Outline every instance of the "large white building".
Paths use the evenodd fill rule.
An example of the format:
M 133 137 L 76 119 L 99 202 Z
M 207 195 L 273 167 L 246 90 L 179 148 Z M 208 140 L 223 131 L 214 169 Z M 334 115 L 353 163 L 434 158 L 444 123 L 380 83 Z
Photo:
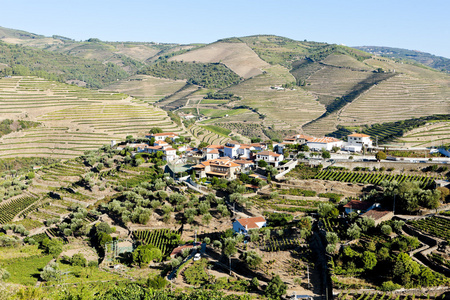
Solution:
M 330 151 L 333 147 L 337 147 L 341 148 L 344 142 L 340 140 L 332 137 L 324 137 L 322 138 L 314 138 L 307 141 L 307 143 L 306 143 L 310 150 L 317 151 L 325 150 Z
M 344 148 L 345 150 L 355 152 L 361 152 L 364 145 L 365 149 L 373 147 L 372 146 L 372 142 L 369 135 L 364 134 L 360 133 L 353 133 L 353 134 L 347 136 L 348 140 L 347 143 Z

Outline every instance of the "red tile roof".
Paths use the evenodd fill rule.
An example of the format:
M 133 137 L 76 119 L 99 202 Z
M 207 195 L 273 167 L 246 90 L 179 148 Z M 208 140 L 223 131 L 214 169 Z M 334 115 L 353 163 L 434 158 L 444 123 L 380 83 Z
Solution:
M 363 214 L 362 216 L 366 216 L 374 219 L 375 220 L 381 219 L 387 215 L 392 213 L 392 217 L 394 212 L 380 209 L 373 209 Z
M 372 202 L 355 200 L 350 200 L 345 206 L 344 204 L 344 208 L 350 208 L 353 210 L 359 210 L 364 211 L 371 207 L 373 204 Z
M 308 142 L 315 143 L 326 143 L 341 142 L 341 140 L 331 137 L 324 137 L 322 138 L 315 138 L 308 140 Z
M 281 155 L 271 151 L 262 151 L 256 154 L 258 155 L 271 156 L 278 157 Z
M 370 137 L 369 135 L 358 133 L 354 133 L 347 136 L 356 137 Z
M 263 217 L 252 217 L 254 218 L 237 219 L 236 221 L 240 223 L 242 226 L 247 228 L 248 229 L 253 229 L 260 228 L 256 223 L 266 222 L 265 218 Z
M 165 132 L 167 133 L 163 133 L 149 134 L 152 136 L 178 136 L 178 134 L 171 132 Z

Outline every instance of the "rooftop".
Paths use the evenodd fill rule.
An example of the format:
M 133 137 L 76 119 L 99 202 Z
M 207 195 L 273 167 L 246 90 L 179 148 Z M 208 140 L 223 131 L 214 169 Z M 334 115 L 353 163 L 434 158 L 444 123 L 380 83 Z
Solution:
M 359 133 L 354 133 L 347 136 L 354 137 L 370 137 L 370 136 L 365 134 Z
M 363 214 L 362 216 L 364 216 L 372 218 L 375 220 L 376 220 L 380 219 L 389 214 L 394 213 L 391 211 L 389 211 L 377 208 L 378 209 L 373 209 Z
M 258 155 L 271 156 L 278 157 L 281 155 L 271 151 L 262 151 L 256 154 Z
M 343 208 L 349 208 L 353 210 L 359 210 L 364 211 L 370 208 L 374 203 L 366 201 L 352 200 L 343 206 L 345 207 Z
M 258 226 L 257 222 L 258 223 L 265 223 L 266 221 L 264 217 L 252 217 L 254 218 L 237 219 L 236 221 L 240 223 L 242 226 L 247 228 L 248 229 L 253 229 L 260 228 L 263 226 Z

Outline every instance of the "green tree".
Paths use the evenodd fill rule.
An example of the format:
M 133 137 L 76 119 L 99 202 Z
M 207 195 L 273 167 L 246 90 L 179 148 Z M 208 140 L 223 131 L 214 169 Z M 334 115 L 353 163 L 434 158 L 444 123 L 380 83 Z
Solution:
M 381 160 L 385 160 L 387 157 L 386 153 L 382 151 L 378 151 L 375 156 L 376 159 L 379 163 Z
M 392 230 L 391 226 L 390 226 L 386 224 L 381 227 L 381 232 L 385 235 L 389 236 L 392 232 Z
M 318 213 L 320 217 L 325 218 L 335 218 L 339 215 L 339 211 L 338 210 L 333 204 L 329 203 L 320 203 L 318 207 Z
M 362 259 L 364 264 L 364 268 L 367 270 L 371 270 L 376 266 L 377 262 L 376 254 L 372 252 L 368 251 L 364 251 Z
M 332 156 L 331 155 L 329 151 L 323 151 L 322 154 L 322 158 L 324 159 L 328 159 Z
M 44 253 L 52 255 L 55 259 L 56 258 L 61 254 L 63 246 L 63 242 L 58 239 L 51 239 L 45 238 L 42 242 L 41 246 L 44 252 Z
M 360 237 L 361 229 L 358 225 L 354 223 L 347 229 L 347 236 L 352 239 L 354 240 L 359 238 Z
M 85 267 L 87 265 L 87 261 L 85 257 L 84 257 L 82 253 L 75 253 L 70 260 L 72 266 L 78 266 Z
M 45 281 L 59 281 L 61 278 L 61 273 L 58 269 L 58 264 L 54 262 L 53 262 L 43 268 L 42 272 L 40 273 L 40 277 Z
M 266 166 L 268 165 L 266 161 L 263 160 L 259 160 L 258 162 L 258 166 L 262 168 L 268 167 Z
M 133 262 L 138 264 L 141 267 L 146 264 L 150 263 L 151 261 L 156 260 L 158 261 L 162 259 L 162 253 L 160 249 L 150 244 L 148 245 L 141 245 L 136 248 L 133 252 L 132 257 L 133 255 Z
M 242 253 L 240 258 L 246 263 L 249 268 L 254 269 L 258 267 L 262 262 L 262 258 L 253 250 L 250 251 Z
M 198 149 L 202 149 L 208 146 L 209 144 L 205 142 L 201 142 L 197 147 Z
M 281 297 L 285 294 L 287 289 L 287 285 L 283 282 L 279 276 L 280 275 L 275 275 L 272 279 L 268 284 L 265 290 L 265 294 L 267 298 L 274 299 L 281 299 Z
M 169 282 L 164 278 L 158 275 L 157 275 L 152 278 L 150 277 L 148 278 L 147 283 L 148 287 L 155 289 L 162 289 L 166 287 Z
M 231 273 L 231 257 L 235 254 L 237 253 L 236 242 L 235 238 L 229 237 L 224 240 L 223 254 L 228 257 L 229 261 L 230 271 L 230 275 Z
M 157 127 L 153 127 L 149 132 L 151 134 L 163 133 L 163 130 L 161 128 Z

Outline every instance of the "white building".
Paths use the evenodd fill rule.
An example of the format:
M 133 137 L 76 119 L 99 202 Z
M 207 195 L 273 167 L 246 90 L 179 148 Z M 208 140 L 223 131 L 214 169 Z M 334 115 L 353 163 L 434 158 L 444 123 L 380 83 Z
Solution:
M 328 151 L 332 150 L 333 147 L 337 147 L 341 148 L 344 142 L 340 140 L 332 137 L 324 137 L 322 138 L 315 138 L 311 139 L 306 143 L 310 150 L 319 151 L 323 150 L 323 149 Z
M 167 161 L 172 161 L 176 159 L 177 157 L 176 152 L 177 150 L 167 143 L 163 141 L 155 141 L 154 145 L 152 146 L 145 145 L 143 144 L 138 146 L 137 149 L 138 152 L 142 152 L 153 153 L 162 152 L 162 158 Z
M 247 234 L 249 230 L 254 229 L 259 229 L 266 226 L 266 221 L 264 217 L 252 217 L 254 218 L 237 219 L 233 224 L 233 229 L 236 233 Z
M 372 142 L 369 135 L 358 133 L 354 133 L 350 135 L 348 135 L 348 139 L 347 143 L 344 148 L 345 150 L 355 152 L 361 152 L 364 145 L 365 149 L 373 147 L 372 146 Z
M 235 141 L 229 141 L 224 147 L 224 155 L 231 158 L 238 159 L 251 159 L 252 157 L 252 151 L 260 151 L 266 149 L 266 145 L 258 143 L 250 144 L 241 144 Z
M 171 132 L 167 132 L 165 133 L 147 134 L 146 137 L 147 138 L 149 139 L 154 138 L 156 142 L 157 141 L 163 141 L 167 138 L 169 138 L 173 141 L 175 141 L 179 136 L 178 134 Z
M 265 161 L 269 164 L 274 165 L 272 166 L 278 167 L 279 164 L 284 158 L 283 154 L 279 154 L 271 151 L 262 151 L 258 153 L 256 153 L 256 159 L 255 159 L 257 162 L 261 160 Z

